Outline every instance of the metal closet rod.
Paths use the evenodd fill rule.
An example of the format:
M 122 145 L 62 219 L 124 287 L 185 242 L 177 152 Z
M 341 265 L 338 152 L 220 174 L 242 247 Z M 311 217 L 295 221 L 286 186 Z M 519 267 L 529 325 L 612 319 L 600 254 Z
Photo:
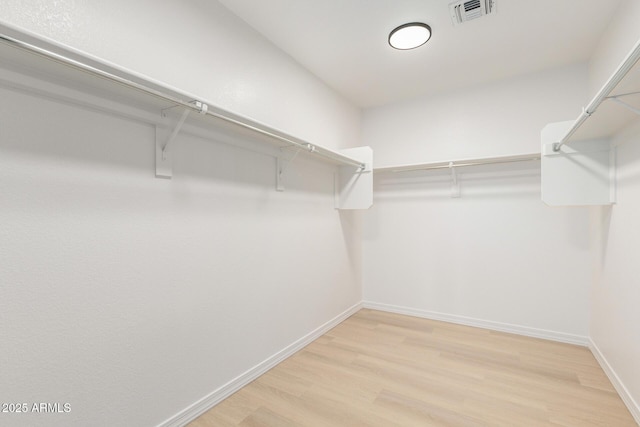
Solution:
M 293 139 L 262 128 L 218 112 L 212 111 L 206 107 L 203 109 L 202 105 L 212 105 L 204 101 L 185 100 L 164 92 L 119 76 L 109 72 L 63 55 L 4 34 L 0 34 L 0 41 L 70 67 L 108 80 L 180 106 L 199 112 L 200 114 L 212 116 L 222 120 L 290 145 L 346 165 L 354 166 L 365 170 L 365 164 L 336 152 L 310 143 L 300 142 Z
M 559 151 L 562 146 L 566 144 L 571 137 L 580 127 L 597 109 L 604 100 L 608 98 L 611 93 L 633 67 L 640 58 L 640 40 L 638 40 L 633 48 L 625 58 L 605 84 L 585 108 L 562 139 L 558 142 L 554 143 L 553 148 L 554 151 Z
M 459 167 L 476 166 L 482 165 L 497 164 L 520 162 L 540 160 L 541 156 L 538 154 L 531 154 L 533 155 L 528 155 L 491 158 L 444 162 L 439 162 L 431 164 L 421 164 L 401 166 L 393 166 L 389 167 L 375 168 L 373 172 L 392 172 L 394 173 L 427 170 L 446 169 Z

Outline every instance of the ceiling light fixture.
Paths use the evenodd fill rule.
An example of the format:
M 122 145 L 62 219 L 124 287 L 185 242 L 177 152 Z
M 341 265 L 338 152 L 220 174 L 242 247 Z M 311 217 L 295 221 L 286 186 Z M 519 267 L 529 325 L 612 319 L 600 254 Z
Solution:
M 426 43 L 430 39 L 432 32 L 430 26 L 424 23 L 414 22 L 402 25 L 394 29 L 390 34 L 388 40 L 391 47 L 400 50 L 407 50 L 416 48 Z

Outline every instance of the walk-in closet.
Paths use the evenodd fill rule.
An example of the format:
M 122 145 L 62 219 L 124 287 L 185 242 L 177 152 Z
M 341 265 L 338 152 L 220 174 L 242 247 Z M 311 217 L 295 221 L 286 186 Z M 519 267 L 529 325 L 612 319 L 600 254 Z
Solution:
M 90 1 L 2 0 L 0 12 L 0 427 L 394 426 L 637 426 L 640 420 L 640 4 L 635 0 L 398 0 L 278 0 Z

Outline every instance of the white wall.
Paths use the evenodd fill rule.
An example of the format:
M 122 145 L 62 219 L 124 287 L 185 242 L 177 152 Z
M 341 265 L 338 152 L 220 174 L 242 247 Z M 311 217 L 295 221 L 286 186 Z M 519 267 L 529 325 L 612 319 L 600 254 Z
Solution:
M 287 170 L 286 193 L 275 192 L 275 158 L 182 133 L 175 147 L 174 179 L 154 179 L 154 128 L 150 125 L 16 90 L 0 83 L 0 289 L 0 394 L 4 403 L 70 403 L 70 414 L 0 414 L 2 426 L 154 426 L 168 419 L 362 301 L 358 215 L 334 211 L 333 167 L 301 156 Z M 46 2 L 3 2 L 1 15 L 179 87 L 214 98 L 300 136 L 326 137 L 328 143 L 348 144 L 358 137 L 359 113 L 213 3 L 210 10 L 196 2 L 126 2 L 58 2 L 60 20 L 40 20 L 52 14 Z M 196 57 L 197 48 L 210 47 L 210 57 Z M 191 67 L 191 74 L 182 73 L 181 62 Z M 127 34 L 133 37 L 127 49 L 122 45 Z M 192 46 L 185 38 L 205 38 Z M 160 33 L 158 23 L 172 24 Z M 216 36 L 230 45 L 216 43 Z
M 47 0 L 5 0 L 0 3 L 0 19 L 71 46 L 201 97 L 221 107 L 250 117 L 310 142 L 334 148 L 357 146 L 360 138 L 360 111 L 343 99 L 285 54 L 257 33 L 215 0 L 156 1 L 152 0 L 127 1 L 123 0 L 81 2 L 70 0 L 52 2 Z
M 450 198 L 451 181 L 449 177 L 432 173 L 414 173 L 412 177 L 380 176 L 376 179 L 374 206 L 365 218 L 364 233 L 364 300 L 370 303 L 389 305 L 388 309 L 403 310 L 420 315 L 572 342 L 586 343 L 588 333 L 589 285 L 590 281 L 589 214 L 585 209 L 549 208 L 540 201 L 540 168 L 519 170 L 467 171 L 461 174 L 461 198 Z
M 640 371 L 638 362 L 640 358 L 640 311 L 637 306 L 640 299 L 640 266 L 638 262 L 640 235 L 638 224 L 640 213 L 640 126 L 636 124 L 620 133 L 611 143 L 617 147 L 617 202 L 613 207 L 594 210 L 593 221 L 596 260 L 592 302 L 591 339 L 610 372 L 618 380 L 614 381 L 638 422 L 640 422 Z M 631 0 L 622 4 L 600 44 L 590 64 L 590 87 L 594 92 L 601 86 L 640 38 L 640 2 Z
M 0 424 L 19 426 L 150 426 L 159 424 L 361 301 L 358 223 L 353 216 L 333 210 L 333 167 L 301 158 L 287 171 L 287 192 L 275 192 L 275 160 L 271 157 L 183 135 L 175 149 L 174 180 L 154 179 L 154 132 L 153 127 L 1 89 L 2 136 L 0 140 L 0 258 L 1 368 L 0 395 L 8 402 L 69 402 L 73 412 L 62 415 L 3 415 Z
M 425 172 L 376 176 L 374 207 L 364 216 L 364 299 L 370 304 L 431 316 L 569 341 L 586 343 L 588 334 L 590 278 L 589 211 L 582 208 L 548 208 L 540 200 L 540 170 L 537 162 L 534 167 L 515 164 L 509 168 L 481 169 L 461 169 L 461 199 L 451 198 L 449 173 Z M 587 73 L 583 64 L 462 91 L 368 111 L 364 115 L 364 142 L 374 147 L 377 165 L 535 152 L 540 150 L 540 132 L 545 123 L 576 117 L 586 97 Z
M 636 0 L 627 0 L 621 3 L 595 49 L 593 54 L 589 62 L 589 91 L 590 97 L 594 96 L 621 63 L 640 38 L 640 29 L 638 25 L 638 20 L 640 16 L 640 3 Z
M 418 99 L 404 103 L 366 110 L 363 116 L 363 143 L 374 148 L 376 167 L 396 164 L 442 161 L 457 159 L 540 152 L 540 130 L 550 121 L 573 120 L 579 113 L 586 100 L 587 73 L 585 65 L 574 65 L 559 69 L 518 77 L 495 83 Z
M 637 222 L 640 215 L 640 126 L 637 126 L 618 138 L 617 143 L 625 142 L 617 147 L 617 202 L 614 206 L 595 210 L 593 216 L 596 247 L 596 263 L 592 300 L 591 339 L 594 346 L 604 360 L 611 374 L 618 379 L 613 381 L 620 389 L 621 394 L 626 400 L 636 419 L 640 421 L 640 373 L 638 365 L 640 358 L 640 311 L 637 306 L 640 299 L 640 268 L 637 257 L 639 252 L 640 232 Z

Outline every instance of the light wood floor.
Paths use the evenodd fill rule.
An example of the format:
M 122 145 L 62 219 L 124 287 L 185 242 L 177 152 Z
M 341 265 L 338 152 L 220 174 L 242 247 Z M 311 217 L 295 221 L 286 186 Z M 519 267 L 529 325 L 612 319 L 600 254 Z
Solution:
M 601 426 L 620 427 L 637 425 L 588 348 L 469 327 L 364 309 L 192 422 L 189 427 L 253 426 L 257 427 L 322 426 L 402 426 Z

